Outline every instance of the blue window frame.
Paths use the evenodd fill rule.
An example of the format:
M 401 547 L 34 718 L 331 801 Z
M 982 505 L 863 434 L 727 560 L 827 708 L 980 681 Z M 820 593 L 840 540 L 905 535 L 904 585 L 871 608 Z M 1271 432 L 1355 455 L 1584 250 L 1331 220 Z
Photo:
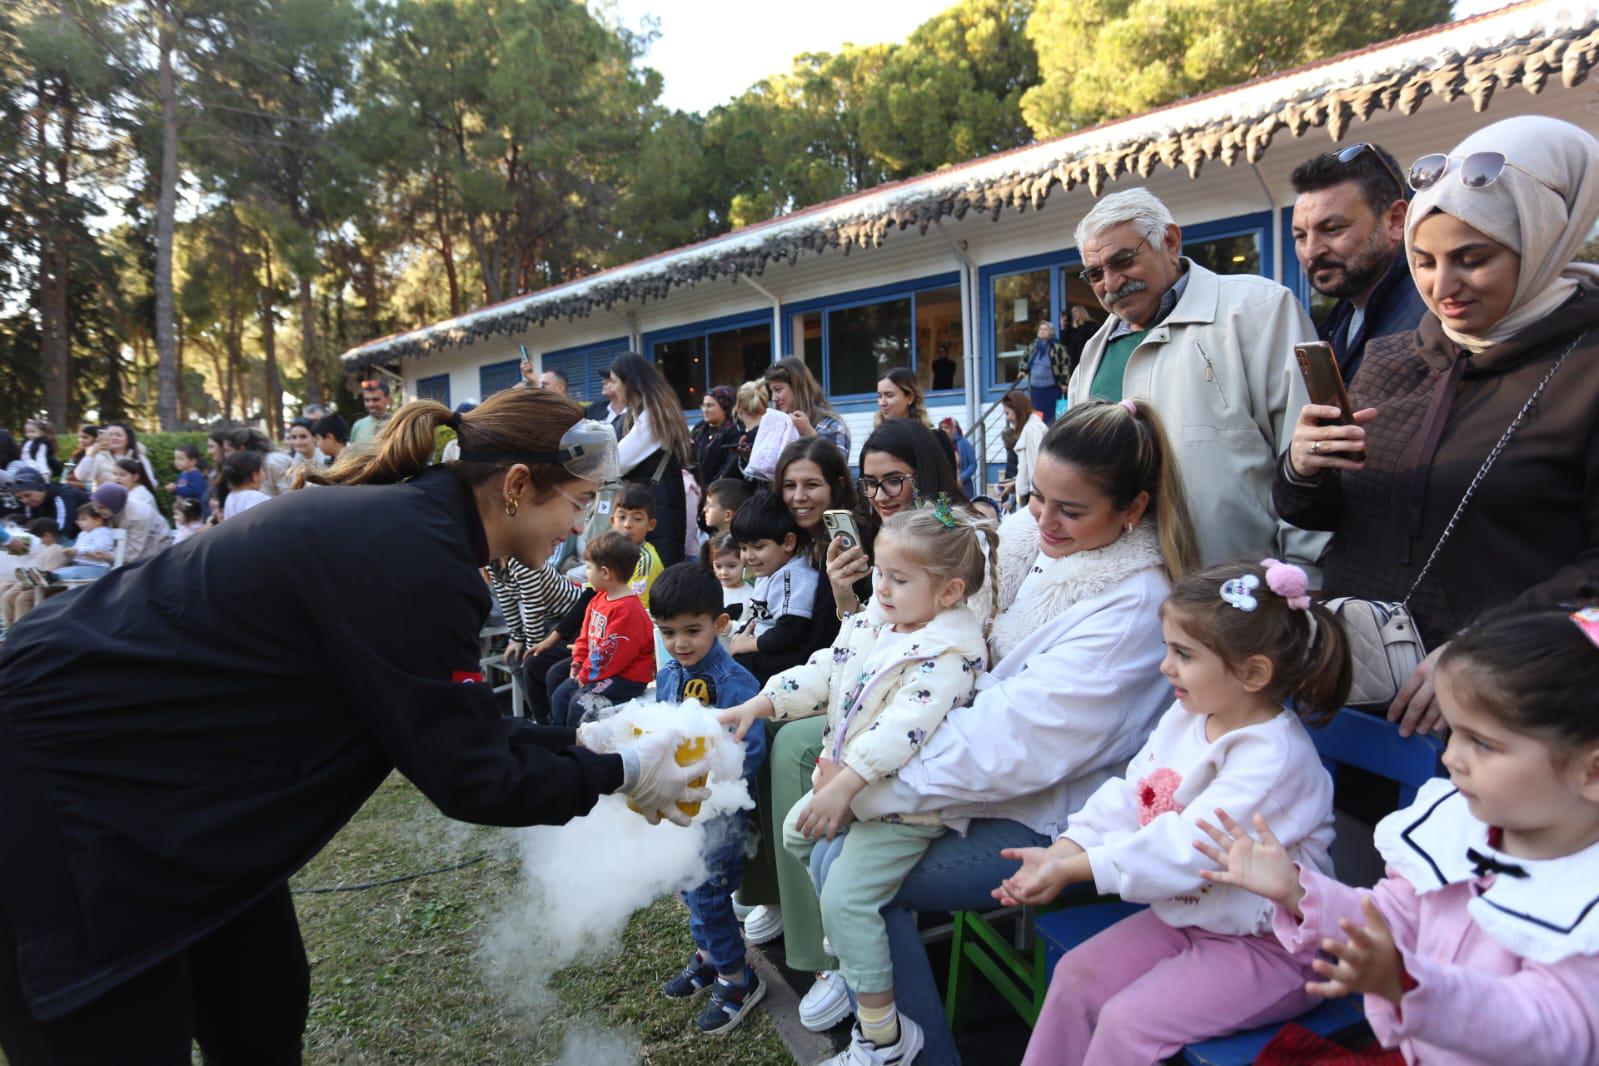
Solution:
M 497 392 L 514 386 L 521 380 L 520 359 L 513 359 L 503 362 L 485 365 L 479 368 L 480 390 L 481 399 L 485 399 Z
M 447 406 L 451 406 L 451 399 L 450 378 L 448 374 L 441 374 L 418 379 L 415 385 L 416 398 L 434 400 Z
M 760 376 L 771 363 L 771 312 L 762 310 L 737 314 L 646 333 L 642 339 L 645 353 L 674 389 L 684 411 L 697 412 L 708 390 L 717 385 L 729 385 L 735 388 L 744 381 Z
M 867 401 L 875 393 L 876 383 L 890 369 L 903 366 L 916 372 L 924 392 L 942 394 L 964 391 L 964 332 L 961 319 L 959 274 L 946 273 L 784 305 L 784 355 L 801 354 L 830 399 Z
M 1021 370 L 1023 359 L 1044 320 L 1058 326 L 1069 305 L 1083 305 L 1095 320 L 1103 321 L 1106 314 L 1089 286 L 1076 277 L 1081 261 L 1076 249 L 1067 249 L 983 266 L 979 270 L 980 333 L 987 391 L 994 396 L 1005 390 Z M 1276 253 L 1270 240 L 1271 213 L 1259 213 L 1183 227 L 1184 254 L 1219 273 L 1256 273 L 1271 277 Z
M 629 349 L 628 338 L 622 337 L 543 353 L 541 357 L 541 369 L 558 371 L 566 375 L 570 396 L 588 402 L 599 400 L 604 376 L 614 358 Z

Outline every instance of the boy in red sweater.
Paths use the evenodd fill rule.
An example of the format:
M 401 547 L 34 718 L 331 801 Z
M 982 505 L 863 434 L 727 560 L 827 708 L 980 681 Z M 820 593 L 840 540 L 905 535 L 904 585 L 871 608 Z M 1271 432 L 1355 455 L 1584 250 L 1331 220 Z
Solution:
M 557 688 L 551 699 L 552 724 L 576 728 L 588 710 L 642 697 L 655 675 L 654 628 L 645 608 L 629 584 L 640 557 L 640 548 L 624 534 L 612 530 L 593 539 L 585 551 L 587 578 L 595 593 L 586 610 L 583 625 L 574 644 L 570 678 Z

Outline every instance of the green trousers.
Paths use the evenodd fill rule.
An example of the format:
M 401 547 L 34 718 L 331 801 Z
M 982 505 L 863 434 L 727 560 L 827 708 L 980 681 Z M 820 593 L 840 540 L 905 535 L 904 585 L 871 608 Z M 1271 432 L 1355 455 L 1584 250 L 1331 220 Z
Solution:
M 746 906 L 781 904 L 784 923 L 784 950 L 787 965 L 793 969 L 818 971 L 836 968 L 836 962 L 822 950 L 822 923 L 820 907 L 807 869 L 784 848 L 781 836 L 789 811 L 810 791 L 812 771 L 823 747 L 821 738 L 826 716 L 816 716 L 782 723 L 766 720 L 769 758 L 757 777 L 757 814 L 762 830 L 758 854 L 746 862 L 738 899 Z

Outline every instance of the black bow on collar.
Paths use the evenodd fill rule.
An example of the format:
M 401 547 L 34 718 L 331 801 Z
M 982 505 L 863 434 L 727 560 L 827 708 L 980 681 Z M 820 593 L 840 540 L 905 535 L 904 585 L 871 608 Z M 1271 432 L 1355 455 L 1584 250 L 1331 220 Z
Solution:
M 1484 855 L 1473 848 L 1468 848 L 1466 854 L 1467 860 L 1472 864 L 1476 876 L 1481 877 L 1491 873 L 1526 879 L 1529 875 L 1523 866 L 1502 862 L 1490 856 Z

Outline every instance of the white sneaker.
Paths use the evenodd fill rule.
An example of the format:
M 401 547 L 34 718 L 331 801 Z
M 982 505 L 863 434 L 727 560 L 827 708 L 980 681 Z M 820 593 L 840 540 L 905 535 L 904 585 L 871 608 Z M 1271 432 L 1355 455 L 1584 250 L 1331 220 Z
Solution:
M 744 924 L 746 938 L 751 945 L 764 944 L 780 936 L 783 931 L 783 920 L 780 905 L 761 905 L 754 908 L 746 918 Z
M 858 1025 L 852 1029 L 850 1046 L 844 1052 L 823 1061 L 819 1066 L 909 1066 L 923 1046 L 923 1035 L 919 1027 L 901 1012 L 898 1018 L 900 1033 L 899 1041 L 890 1047 L 881 1048 L 865 1039 Z
M 735 900 L 730 901 L 737 920 L 742 924 L 753 911 L 758 908 L 744 905 Z
M 834 1027 L 851 1013 L 851 1003 L 846 983 L 838 971 L 823 971 L 816 973 L 814 982 L 801 1001 L 799 1007 L 799 1016 L 803 1026 L 813 1032 L 824 1032 Z

